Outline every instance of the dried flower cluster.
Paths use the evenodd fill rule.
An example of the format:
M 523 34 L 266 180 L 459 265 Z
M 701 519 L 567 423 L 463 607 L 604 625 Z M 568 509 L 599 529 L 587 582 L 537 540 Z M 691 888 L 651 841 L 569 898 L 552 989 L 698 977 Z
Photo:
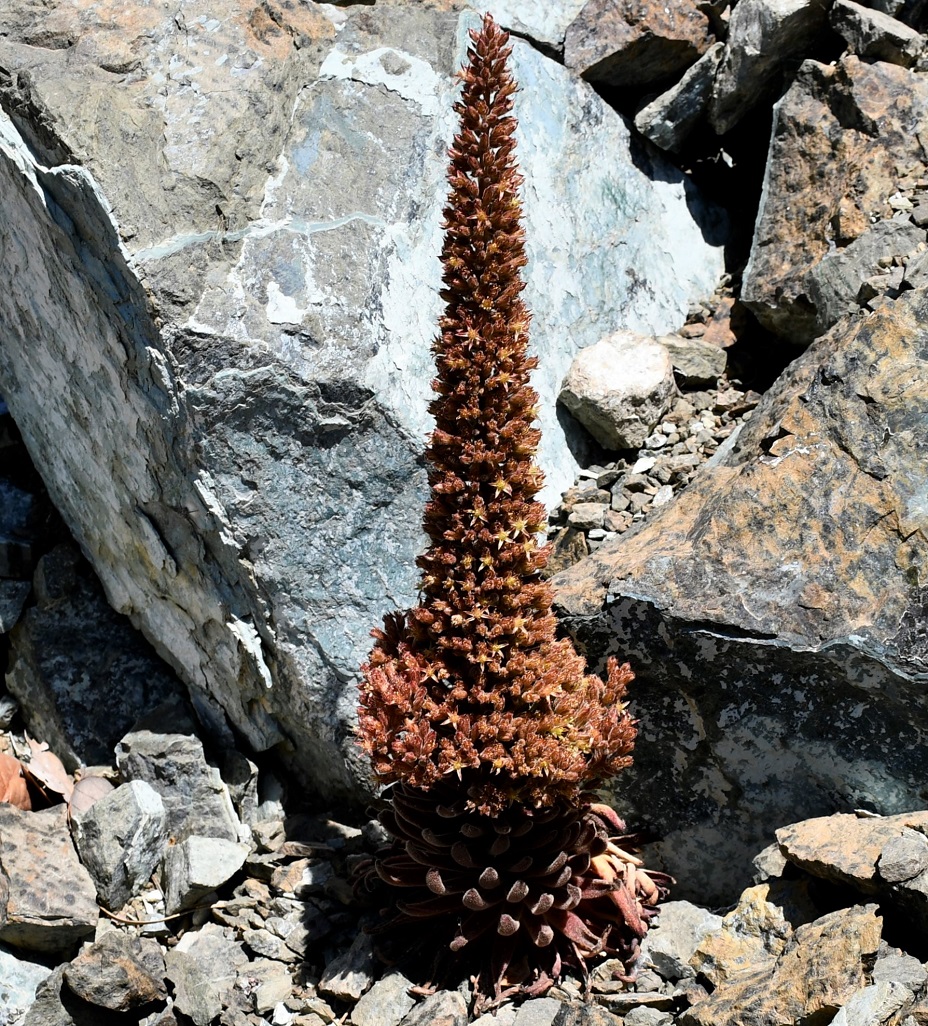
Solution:
M 385 618 L 361 684 L 359 741 L 387 789 L 380 818 L 393 840 L 359 875 L 363 890 L 386 884 L 395 905 L 387 927 L 404 928 L 422 943 L 421 922 L 431 923 L 430 942 L 477 973 L 477 1010 L 516 994 L 542 994 L 567 964 L 586 976 L 588 960 L 612 953 L 632 971 L 639 944 L 670 881 L 664 874 L 648 872 L 627 848 L 634 841 L 611 809 L 593 803 L 590 789 L 629 764 L 636 731 L 623 698 L 633 673 L 612 659 L 605 680 L 590 674 L 570 641 L 556 639 L 551 587 L 540 577 L 548 552 L 538 541 L 546 513 L 535 499 L 543 477 L 533 461 L 540 435 L 534 426 L 537 397 L 528 380 L 537 362 L 527 354 L 529 316 L 522 300 L 520 270 L 526 263 L 514 152 L 513 81 L 506 69 L 508 36 L 487 16 L 473 40 L 457 110 L 462 122 L 450 152 L 450 186 L 442 254 L 445 310 L 433 349 L 438 369 L 431 408 L 436 426 L 427 449 L 431 494 L 423 523 L 431 544 L 420 558 L 420 601 L 414 609 Z
M 445 239 L 442 253 L 445 311 L 434 347 L 438 375 L 431 409 L 436 425 L 427 450 L 431 495 L 423 524 L 432 544 L 417 562 L 422 572 L 420 604 L 404 615 L 390 616 L 365 669 L 360 711 L 361 739 L 379 778 L 427 789 L 450 774 L 468 773 L 478 809 L 492 814 L 517 800 L 543 806 L 610 776 L 629 763 L 635 730 L 622 700 L 632 672 L 612 660 L 606 681 L 585 673 L 585 664 L 569 640 L 556 640 L 551 587 L 539 576 L 548 555 L 537 539 L 545 524 L 545 509 L 535 499 L 543 478 L 533 459 L 540 436 L 532 422 L 538 397 L 527 381 L 537 361 L 527 356 L 529 315 L 520 296 L 524 286 L 518 271 L 526 264 L 514 151 L 513 80 L 506 70 L 506 36 L 490 20 L 475 41 L 458 105 L 462 125 L 450 152 L 450 196 L 445 212 Z

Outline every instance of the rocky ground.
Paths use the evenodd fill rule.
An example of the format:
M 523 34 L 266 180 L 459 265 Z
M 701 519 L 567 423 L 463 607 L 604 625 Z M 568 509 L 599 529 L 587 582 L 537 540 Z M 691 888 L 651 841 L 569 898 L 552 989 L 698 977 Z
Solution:
M 322 667 L 350 665 L 384 595 L 368 589 L 371 520 L 404 539 L 381 574 L 391 595 L 409 586 L 421 491 L 411 437 L 422 434 L 407 389 L 426 395 L 429 370 L 388 338 L 398 373 L 373 364 L 339 392 L 315 363 L 362 364 L 319 354 L 319 339 L 337 336 L 374 352 L 355 322 L 375 279 L 379 304 L 393 314 L 428 306 L 427 254 L 417 214 L 403 239 L 367 239 L 376 221 L 327 204 L 334 194 L 375 210 L 386 179 L 399 197 L 443 189 L 443 158 L 412 167 L 407 155 L 443 152 L 433 107 L 450 89 L 448 2 L 373 4 L 275 6 L 214 23 L 211 8 L 114 32 L 104 3 L 46 18 L 19 4 L 0 28 L 1 190 L 20 244 L 0 248 L 0 267 L 18 289 L 0 295 L 0 372 L 43 470 L 34 468 L 6 406 L 0 402 L 0 920 L 0 1026 L 464 1025 L 471 1017 L 470 985 L 423 995 L 413 968 L 378 963 L 367 928 L 377 919 L 352 893 L 351 869 L 383 840 L 377 820 L 308 801 L 286 767 L 298 764 L 333 792 L 347 780 L 331 719 L 346 673 L 323 685 Z M 524 148 L 558 164 L 537 207 L 565 210 L 573 235 L 551 241 L 585 271 L 573 285 L 596 325 L 627 317 L 665 327 L 589 338 L 563 383 L 541 385 L 550 431 L 566 426 L 549 474 L 578 473 L 551 516 L 552 573 L 573 568 L 559 586 L 568 613 L 634 653 L 643 737 L 631 790 L 659 810 L 672 853 L 692 868 L 646 941 L 635 986 L 599 965 L 586 996 L 577 980 L 478 1020 L 484 1026 L 921 1026 L 928 1022 L 928 814 L 913 808 L 924 796 L 927 593 L 917 568 L 924 563 L 923 357 L 917 347 L 928 275 L 926 4 L 912 0 L 639 4 L 622 19 L 607 0 L 498 1 L 497 14 L 531 44 L 518 46 L 521 73 L 544 85 L 525 95 Z M 646 168 L 648 181 L 583 179 L 579 191 L 628 195 L 660 257 L 633 239 L 637 262 L 619 274 L 611 248 L 601 271 L 589 255 L 626 227 L 557 188 L 594 168 L 602 151 Z M 325 116 L 319 97 L 353 116 L 347 138 L 385 138 L 359 158 L 364 186 L 345 188 L 343 160 L 286 178 L 311 149 L 299 127 Z M 658 213 L 669 201 L 650 187 L 687 178 L 720 204 L 733 223 L 718 288 L 671 321 L 682 288 L 714 278 L 722 244 L 704 205 L 686 192 L 700 225 Z M 265 267 L 283 262 L 307 204 L 332 214 L 302 241 L 323 247 L 304 280 L 322 273 L 338 304 L 267 283 Z M 552 306 L 541 246 L 530 267 L 538 349 L 552 367 L 574 313 Z M 102 578 L 193 687 L 191 691 L 108 600 L 41 482 L 44 475 Z M 40 299 L 18 253 L 49 267 L 70 245 L 76 255 Z M 215 412 L 195 461 L 178 440 L 204 410 Z M 563 110 L 570 142 L 532 136 L 548 109 Z M 619 374 L 633 354 L 652 370 L 615 404 Z M 759 837 L 752 886 L 736 889 L 746 837 Z M 684 171 L 627 138 L 609 103 Z M 231 293 L 246 298 L 248 353 L 227 308 Z M 723 525 L 708 553 L 684 548 L 713 518 Z M 387 417 L 374 422 L 365 389 L 381 381 Z M 209 150 L 198 103 L 219 96 L 208 120 L 219 135 Z M 698 246 L 699 274 L 663 258 Z M 255 389 L 272 396 L 257 428 L 236 418 L 259 407 Z M 227 126 L 240 120 L 261 144 L 244 150 Z M 434 327 L 404 320 L 396 336 L 427 339 Z M 385 46 L 396 58 L 383 66 L 351 61 Z M 766 514 L 799 481 L 803 503 Z M 333 443 L 355 432 L 362 441 L 332 462 Z M 606 608 L 636 603 L 628 631 Z M 670 597 L 655 623 L 654 577 Z M 383 106 L 353 106 L 360 84 Z M 267 628 L 312 623 L 293 639 Z M 844 813 L 807 819 L 807 803 Z M 388 246 L 404 274 L 384 275 Z M 618 299 L 608 291 L 614 277 L 632 282 Z M 833 649 L 852 636 L 846 668 Z M 867 554 L 853 569 L 829 557 Z M 786 564 L 809 569 L 783 585 Z M 299 703 L 315 687 L 316 716 Z M 293 422 L 311 426 L 291 447 Z M 596 85 L 577 99 L 577 75 Z M 204 62 L 224 47 L 235 60 Z
M 117 745 L 115 764 L 83 770 L 67 803 L 47 804 L 62 780 L 33 793 L 33 810 L 0 804 L 0 878 L 6 911 L 0 921 L 0 1022 L 5 1026 L 210 1026 L 324 1026 L 333 1022 L 367 1026 L 466 1026 L 471 1000 L 470 984 L 422 995 L 411 988 L 424 983 L 411 968 L 378 963 L 367 927 L 376 922 L 376 910 L 357 904 L 351 885 L 352 867 L 384 839 L 377 821 L 347 823 L 336 813 L 287 810 L 280 779 L 231 750 L 217 767 L 207 758 L 181 702 L 156 709 L 148 727 L 129 732 Z M 686 901 L 668 901 L 644 945 L 637 983 L 630 987 L 612 978 L 618 966 L 606 961 L 593 971 L 589 996 L 570 978 L 544 996 L 476 1018 L 482 1026 L 693 1026 L 833 1022 L 845 1026 L 919 1026 L 928 1014 L 928 813 L 878 818 L 860 813 L 803 822 L 777 830 L 776 841 L 755 858 L 756 881 L 730 909 L 707 909 Z M 40 760 L 22 735 L 7 732 L 1 740 L 7 754 L 32 765 Z

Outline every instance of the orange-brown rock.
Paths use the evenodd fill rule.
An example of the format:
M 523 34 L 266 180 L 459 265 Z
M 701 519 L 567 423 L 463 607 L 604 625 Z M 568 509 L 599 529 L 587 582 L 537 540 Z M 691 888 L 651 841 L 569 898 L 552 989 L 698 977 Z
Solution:
M 764 883 L 747 889 L 742 894 L 736 907 L 725 915 L 720 927 L 705 936 L 700 942 L 691 960 L 690 964 L 716 987 L 748 969 L 757 970 L 766 965 L 773 966 L 793 933 L 792 926 L 786 919 L 781 908 L 769 900 L 770 884 Z
M 764 399 L 738 437 L 674 500 L 633 533 L 610 543 L 555 579 L 560 609 L 592 657 L 624 651 L 637 669 L 632 706 L 641 723 L 634 765 L 617 799 L 664 832 L 661 850 L 685 897 L 732 899 L 749 880 L 748 862 L 781 822 L 833 812 L 837 804 L 895 814 L 922 803 L 928 717 L 921 697 L 928 658 L 924 567 L 928 562 L 928 474 L 922 450 L 928 403 L 928 293 L 915 290 L 856 324 L 837 330 L 793 363 Z
M 839 910 L 798 928 L 775 963 L 746 969 L 720 985 L 709 997 L 685 1012 L 678 1020 L 681 1026 L 793 1026 L 830 1021 L 838 1010 L 853 994 L 867 983 L 866 971 L 869 959 L 876 953 L 880 942 L 881 919 L 873 913 L 876 907 L 871 905 Z
M 807 820 L 776 830 L 777 842 L 789 861 L 815 876 L 851 886 L 867 893 L 876 894 L 880 889 L 878 862 L 888 842 L 903 835 L 908 828 L 928 832 L 928 811 L 885 817 L 861 817 L 851 814 L 839 814 Z
M 683 71 L 708 49 L 713 40 L 704 6 L 691 0 L 683 0 L 670 4 L 654 0 L 589 0 L 567 30 L 564 45 L 565 66 L 589 80 L 616 86 L 631 85 L 642 87 L 665 80 Z
M 756 225 L 751 258 L 745 272 L 742 298 L 767 328 L 796 343 L 804 344 L 829 326 L 823 323 L 807 276 L 830 251 L 840 250 L 865 232 L 875 218 L 891 218 L 890 197 L 898 190 L 899 176 L 920 170 L 925 157 L 917 136 L 928 112 L 928 84 L 924 76 L 887 63 L 866 64 L 850 55 L 832 66 L 806 61 L 782 101 L 777 105 L 763 195 Z

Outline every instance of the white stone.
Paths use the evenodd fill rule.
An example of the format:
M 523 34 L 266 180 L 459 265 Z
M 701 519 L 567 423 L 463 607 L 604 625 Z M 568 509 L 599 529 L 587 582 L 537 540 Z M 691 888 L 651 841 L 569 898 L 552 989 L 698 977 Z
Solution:
M 672 363 L 667 350 L 653 339 L 628 331 L 619 331 L 582 350 L 574 359 L 561 387 L 559 399 L 580 423 L 608 450 L 640 448 L 670 407 L 675 388 Z

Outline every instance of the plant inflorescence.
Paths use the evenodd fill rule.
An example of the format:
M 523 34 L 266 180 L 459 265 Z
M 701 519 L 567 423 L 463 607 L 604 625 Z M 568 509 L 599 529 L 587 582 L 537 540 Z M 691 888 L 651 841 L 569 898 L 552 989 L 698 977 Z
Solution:
M 629 764 L 636 731 L 624 698 L 632 671 L 612 658 L 605 680 L 589 673 L 570 640 L 556 638 L 552 587 L 541 577 L 548 551 L 539 541 L 546 513 L 536 498 L 543 479 L 534 459 L 540 435 L 534 425 L 538 398 L 528 381 L 537 361 L 528 355 L 529 314 L 521 297 L 525 256 L 512 109 L 515 84 L 507 69 L 508 37 L 488 15 L 473 40 L 456 110 L 461 125 L 452 145 L 442 255 L 444 312 L 433 348 L 437 371 L 431 407 L 436 425 L 426 450 L 431 494 L 423 520 L 430 545 L 419 559 L 421 597 L 414 609 L 388 616 L 362 673 L 359 740 L 387 791 L 381 819 L 394 840 L 370 870 L 399 893 L 395 925 L 430 919 L 452 954 L 470 954 L 479 961 L 479 987 L 484 1005 L 512 993 L 541 993 L 568 963 L 585 974 L 588 959 L 607 952 L 620 956 L 629 967 L 669 878 L 643 870 L 640 860 L 623 847 L 624 826 L 609 807 L 592 802 L 591 789 Z

